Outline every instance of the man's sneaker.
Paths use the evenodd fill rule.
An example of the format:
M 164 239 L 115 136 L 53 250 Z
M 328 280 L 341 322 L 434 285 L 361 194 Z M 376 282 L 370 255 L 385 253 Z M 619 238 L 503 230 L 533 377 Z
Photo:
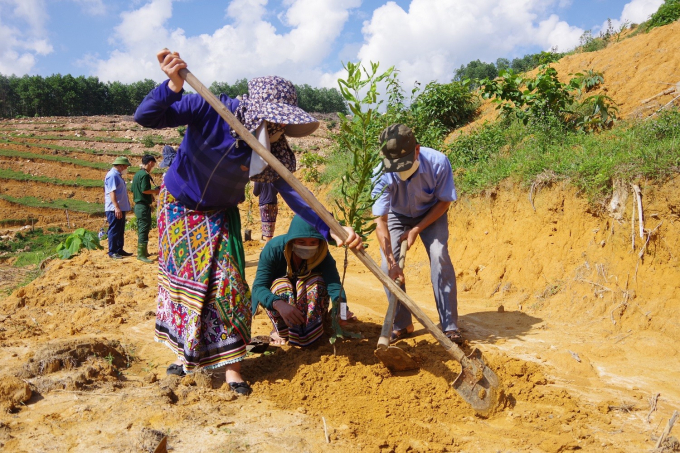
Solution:
M 115 259 L 120 260 L 118 259 L 123 259 L 123 256 L 119 255 L 121 254 L 114 253 L 113 254 L 109 254 L 109 256 L 111 259 Z
M 134 254 L 124 251 L 125 250 L 121 250 L 118 254 L 123 257 L 133 256 L 132 255 Z

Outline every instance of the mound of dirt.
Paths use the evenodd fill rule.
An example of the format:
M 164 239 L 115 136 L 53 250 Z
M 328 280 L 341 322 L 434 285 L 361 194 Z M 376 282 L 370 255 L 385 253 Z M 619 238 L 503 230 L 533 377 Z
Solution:
M 28 402 L 32 395 L 32 393 L 29 384 L 13 376 L 0 376 L 0 411 L 12 411 L 16 409 L 18 405 Z

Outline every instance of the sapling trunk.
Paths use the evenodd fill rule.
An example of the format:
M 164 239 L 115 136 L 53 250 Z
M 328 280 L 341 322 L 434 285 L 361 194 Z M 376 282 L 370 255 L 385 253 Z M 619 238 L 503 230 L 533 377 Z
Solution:
M 335 200 L 341 223 L 350 227 L 366 241 L 375 228 L 371 208 L 377 197 L 372 194 L 376 182 L 373 178 L 375 169 L 379 166 L 381 161 L 378 146 L 378 132 L 384 126 L 376 112 L 382 101 L 378 101 L 377 85 L 392 74 L 393 68 L 380 75 L 377 74 L 378 64 L 371 63 L 371 72 L 356 64 L 348 63 L 345 67 L 348 74 L 346 80 L 339 79 L 340 91 L 353 114 L 351 118 L 345 115 L 340 115 L 342 123 L 338 137 L 338 147 L 341 152 L 351 153 L 351 162 L 342 177 L 340 191 L 342 196 L 341 200 Z M 338 322 L 339 300 L 334 300 L 331 311 L 333 331 L 330 341 L 334 346 L 337 338 L 360 336 L 343 330 Z M 344 286 L 348 265 L 348 250 L 345 246 L 343 272 L 341 282 L 341 294 L 344 294 Z M 365 96 L 361 97 L 360 92 L 367 90 Z

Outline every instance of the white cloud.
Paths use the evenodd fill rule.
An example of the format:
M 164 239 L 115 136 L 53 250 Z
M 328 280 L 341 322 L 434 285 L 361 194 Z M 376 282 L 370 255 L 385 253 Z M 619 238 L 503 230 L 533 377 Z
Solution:
M 664 0 L 633 0 L 624 6 L 620 20 L 620 22 L 627 21 L 638 24 L 647 20 L 664 2 Z
M 319 66 L 331 51 L 349 16 L 349 10 L 360 6 L 360 0 L 287 0 L 284 4 L 286 10 L 281 16 L 290 32 L 278 33 L 275 25 L 266 19 L 268 0 L 233 0 L 226 10 L 227 24 L 211 33 L 188 37 L 183 29 L 168 29 L 167 22 L 172 16 L 172 0 L 152 0 L 137 9 L 123 13 L 110 42 L 118 47 L 105 59 L 88 58 L 88 62 L 94 66 L 93 72 L 103 80 L 117 80 L 127 83 L 147 78 L 161 81 L 164 77 L 158 66 L 155 56 L 158 51 L 165 47 L 178 51 L 198 78 L 207 86 L 215 80 L 232 82 L 239 78 L 275 74 L 293 79 L 295 83 L 317 84 L 322 74 Z
M 577 45 L 583 30 L 559 20 L 558 16 L 546 14 L 555 1 L 527 0 L 477 0 L 471 3 L 455 0 L 413 0 L 407 12 L 392 1 L 374 11 L 372 18 L 364 23 L 365 42 L 358 54 L 360 61 L 378 61 L 385 67 L 395 65 L 401 72 L 401 80 L 407 88 L 416 80 L 423 82 L 434 80 L 447 81 L 452 78 L 455 68 L 474 59 L 493 61 L 500 56 L 509 55 L 518 48 L 537 46 L 547 50 L 554 46 L 566 50 Z
M 106 6 L 103 2 L 103 0 L 72 0 L 76 3 L 82 6 L 83 10 L 89 15 L 100 16 L 106 14 L 107 10 Z
M 638 24 L 648 20 L 651 15 L 664 3 L 664 0 L 633 0 L 624 5 L 620 19 L 611 19 L 611 24 L 614 29 L 617 30 L 626 22 L 630 24 L 634 23 Z M 605 21 L 600 28 L 602 30 L 606 30 L 609 24 Z
M 621 15 L 619 19 L 611 19 L 602 23 L 602 25 L 593 28 L 595 32 L 601 32 L 607 30 L 610 25 L 615 32 L 619 31 L 621 27 L 624 23 L 631 24 L 639 24 L 649 19 L 652 14 L 658 10 L 659 6 L 664 3 L 664 0 L 633 0 L 623 6 Z
M 39 34 L 44 32 L 45 24 L 47 20 L 46 6 L 44 0 L 6 0 L 2 2 L 13 6 L 13 14 L 15 17 L 28 23 L 34 33 Z
M 53 51 L 53 47 L 46 38 L 45 25 L 48 19 L 45 9 L 45 0 L 0 0 L 0 73 L 8 75 L 14 74 L 19 75 L 30 73 L 36 63 L 36 55 L 47 55 Z

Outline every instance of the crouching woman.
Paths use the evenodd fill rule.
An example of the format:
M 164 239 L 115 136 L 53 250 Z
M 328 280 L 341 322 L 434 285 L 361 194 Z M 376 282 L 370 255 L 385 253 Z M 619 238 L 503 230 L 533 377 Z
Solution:
M 258 304 L 263 306 L 274 327 L 271 333 L 271 343 L 280 345 L 288 342 L 293 345 L 308 346 L 320 338 L 323 333 L 323 320 L 328 311 L 330 299 L 334 301 L 344 296 L 335 260 L 328 251 L 328 243 L 317 231 L 298 216 L 294 216 L 287 234 L 275 237 L 266 244 L 260 256 L 255 280 L 252 289 L 253 312 Z

